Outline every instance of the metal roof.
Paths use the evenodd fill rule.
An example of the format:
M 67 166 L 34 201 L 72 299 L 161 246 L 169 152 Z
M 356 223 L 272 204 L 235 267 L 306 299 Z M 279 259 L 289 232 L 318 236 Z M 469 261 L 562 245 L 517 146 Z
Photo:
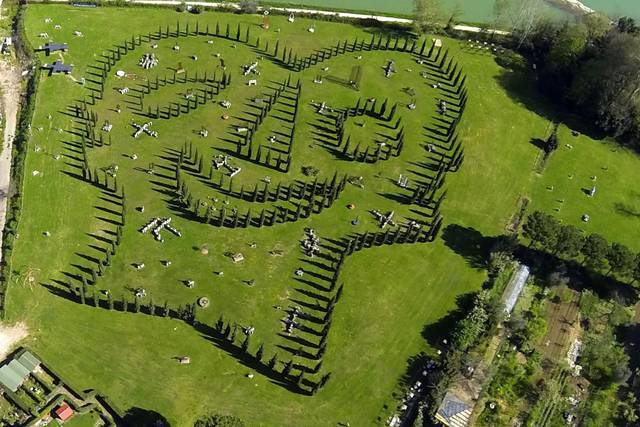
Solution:
M 463 401 L 457 396 L 451 392 L 447 392 L 436 414 L 436 418 L 444 424 L 453 427 L 464 427 L 468 425 L 472 409 L 471 405 Z
M 73 68 L 71 65 L 67 65 L 65 64 L 60 61 L 56 61 L 47 68 L 51 69 L 53 73 L 67 73 L 71 72 Z
M 26 369 L 20 364 L 13 359 L 9 364 L 0 367 L 0 383 L 10 390 L 10 391 L 15 392 L 20 386 L 28 374 L 28 371 L 24 372 Z M 21 371 L 15 368 L 19 365 L 22 369 Z
M 41 363 L 33 354 L 28 351 L 25 351 L 17 360 L 26 368 L 31 372 L 37 368 L 40 364 Z
M 0 383 L 12 392 L 16 391 L 32 371 L 40 365 L 40 361 L 28 351 L 26 351 L 16 359 L 11 360 L 8 364 L 3 365 L 0 369 Z
M 58 43 L 48 42 L 43 48 L 43 49 L 48 51 L 49 52 L 54 52 L 60 50 L 67 50 L 69 46 L 65 43 Z

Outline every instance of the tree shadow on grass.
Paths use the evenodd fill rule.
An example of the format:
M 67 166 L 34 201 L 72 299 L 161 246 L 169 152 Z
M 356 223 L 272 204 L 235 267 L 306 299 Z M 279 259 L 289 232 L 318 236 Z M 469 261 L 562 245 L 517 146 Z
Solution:
M 640 210 L 633 205 L 619 202 L 616 202 L 614 206 L 617 213 L 630 218 L 634 217 L 636 218 L 640 218 Z
M 170 427 L 170 424 L 166 418 L 156 411 L 135 407 L 129 408 L 122 418 L 122 426 L 127 427 Z
M 437 343 L 444 337 L 451 341 L 447 335 L 454 331 L 456 324 L 470 311 L 473 306 L 473 302 L 476 292 L 470 292 L 456 296 L 456 308 L 452 310 L 445 316 L 432 323 L 425 326 L 422 331 L 423 338 L 433 346 L 437 348 Z
M 478 231 L 470 227 L 465 227 L 455 224 L 451 224 L 443 229 L 442 238 L 447 246 L 457 254 L 463 257 L 473 269 L 481 269 L 486 268 L 489 257 L 489 253 L 495 239 L 491 237 L 484 236 Z
M 505 69 L 495 78 L 499 85 L 503 87 L 511 99 L 522 105 L 530 111 L 550 121 L 564 123 L 570 128 L 586 135 L 593 139 L 599 140 L 604 139 L 606 135 L 591 123 L 572 112 L 565 106 L 555 103 L 540 92 L 536 86 L 536 79 L 533 73 L 517 67 L 515 68 Z

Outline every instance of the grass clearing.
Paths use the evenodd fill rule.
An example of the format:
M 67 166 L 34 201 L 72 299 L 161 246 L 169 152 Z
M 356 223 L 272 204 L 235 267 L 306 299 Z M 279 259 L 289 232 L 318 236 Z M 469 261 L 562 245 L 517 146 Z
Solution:
M 316 229 L 322 239 L 338 238 L 349 233 L 378 230 L 370 210 L 395 211 L 398 222 L 418 215 L 395 200 L 398 173 L 408 173 L 415 182 L 427 157 L 425 128 L 435 126 L 434 112 L 441 94 L 418 74 L 422 68 L 408 55 L 387 51 L 346 54 L 294 74 L 267 60 L 260 62 L 259 86 L 247 86 L 239 68 L 262 55 L 250 47 L 216 38 L 211 46 L 205 37 L 177 38 L 157 42 L 160 66 L 146 72 L 136 64 L 142 54 L 152 49 L 147 44 L 124 56 L 108 77 L 103 99 L 95 106 L 100 127 L 105 119 L 113 124 L 112 145 L 88 149 L 91 164 L 98 168 L 118 164 L 118 182 L 127 188 L 127 218 L 121 244 L 98 288 L 111 291 L 116 298 L 142 286 L 156 303 L 186 304 L 206 295 L 212 304 L 198 313 L 198 320 L 211 325 L 223 313 L 228 320 L 257 328 L 251 343 L 253 353 L 263 341 L 268 359 L 277 350 L 281 360 L 299 347 L 282 336 L 281 309 L 301 299 L 294 271 L 302 266 L 318 273 L 298 248 L 306 226 Z M 441 209 L 446 225 L 459 225 L 458 246 L 440 239 L 425 245 L 381 246 L 349 257 L 339 278 L 346 288 L 336 308 L 322 371 L 332 373 L 332 380 L 314 397 L 292 393 L 261 374 L 250 380 L 244 376 L 253 371 L 210 342 L 207 337 L 183 322 L 138 314 L 101 311 L 60 297 L 55 291 L 104 253 L 99 240 L 113 234 L 118 208 L 100 190 L 66 174 L 72 170 L 74 120 L 65 110 L 88 91 L 65 76 L 42 77 L 26 166 L 24 210 L 14 254 L 7 318 L 24 321 L 29 327 L 28 343 L 76 389 L 97 388 L 123 411 L 136 407 L 160 412 L 174 425 L 188 425 L 207 411 L 236 414 L 250 425 L 323 425 L 338 421 L 367 426 L 393 413 L 393 393 L 406 370 L 408 357 L 429 348 L 422 331 L 454 309 L 457 296 L 480 289 L 486 272 L 471 265 L 475 237 L 502 234 L 522 195 L 530 195 L 533 208 L 551 211 L 555 205 L 545 189 L 548 182 L 559 182 L 567 161 L 574 161 L 576 176 L 589 175 L 603 160 L 589 149 L 610 151 L 606 144 L 583 137 L 585 149 L 577 144 L 566 161 L 563 151 L 554 154 L 541 178 L 532 173 L 538 149 L 528 141 L 543 135 L 549 124 L 513 93 L 514 87 L 535 98 L 527 75 L 500 67 L 492 56 L 467 53 L 453 40 L 443 41 L 467 74 L 470 100 L 458 129 L 466 155 L 460 172 L 446 174 L 447 197 Z M 231 163 L 243 168 L 233 185 L 250 187 L 268 175 L 275 182 L 305 179 L 301 166 L 317 166 L 321 180 L 335 172 L 364 177 L 364 190 L 348 184 L 337 203 L 322 213 L 300 221 L 261 228 L 218 228 L 195 222 L 171 205 L 172 196 L 161 190 L 172 153 L 189 140 L 207 162 L 217 153 L 233 149 L 233 131 L 247 116 L 249 100 L 269 92 L 268 85 L 288 79 L 302 82 L 291 170 L 286 175 L 235 157 Z M 102 52 L 130 37 L 182 21 L 201 25 L 246 26 L 272 49 L 277 40 L 301 56 L 346 39 L 369 40 L 378 30 L 318 21 L 314 35 L 307 31 L 313 21 L 298 19 L 290 25 L 284 17 L 271 17 L 271 31 L 260 30 L 262 17 L 208 13 L 195 17 L 161 9 L 115 8 L 82 9 L 59 5 L 28 5 L 27 32 L 35 46 L 43 41 L 35 36 L 45 31 L 57 42 L 70 43 L 63 61 L 74 65 L 73 77 L 86 77 Z M 407 140 L 401 156 L 372 165 L 340 160 L 312 135 L 320 118 L 311 102 L 325 102 L 335 108 L 353 107 L 360 97 L 398 102 Z M 152 120 L 160 138 L 132 138 L 131 120 L 141 123 L 148 120 L 136 114 L 135 98 L 116 92 L 125 85 L 133 89 L 147 78 L 172 74 L 180 64 L 192 74 L 212 73 L 221 64 L 215 54 L 220 53 L 234 81 L 214 99 L 232 101 L 229 111 L 212 102 L 172 120 Z M 609 197 L 607 204 L 594 208 L 588 227 L 639 249 L 629 233 L 638 219 L 617 213 L 615 202 L 632 203 L 632 195 L 618 197 L 609 174 L 595 197 Z M 163 244 L 136 230 L 154 216 L 171 216 L 184 238 L 167 235 Z M 640 174 L 638 157 L 618 150 L 609 154 L 609 173 L 629 182 Z M 196 173 L 184 175 L 194 197 L 222 207 L 225 198 Z M 321 85 L 312 83 L 325 66 L 331 75 L 347 79 L 354 65 L 362 65 L 363 73 L 359 92 L 326 81 Z M 148 95 L 148 104 L 177 102 L 188 86 L 173 85 Z M 593 202 L 577 195 L 565 211 L 567 221 L 579 222 L 579 214 Z M 275 112 L 253 138 L 264 144 L 270 133 L 283 127 Z M 373 121 L 362 128 L 351 118 L 346 132 L 368 140 L 377 129 Z M 260 210 L 250 202 L 229 198 L 229 208 Z M 386 80 L 382 68 L 388 59 L 395 60 L 396 74 Z M 415 89 L 418 109 L 406 109 L 412 97 L 402 92 L 407 86 Z M 234 265 L 225 252 L 243 252 L 246 260 Z M 136 75 L 125 81 L 112 76 L 117 68 Z M 179 366 L 174 357 L 190 355 L 192 364 Z M 151 177 L 144 171 L 152 162 L 160 173 Z M 37 278 L 33 287 L 23 280 L 27 273 Z M 206 139 L 196 134 L 204 125 L 210 133 Z M 131 264 L 143 262 L 146 268 L 137 271 Z M 305 301 L 313 306 L 316 297 L 307 295 Z M 273 249 L 282 250 L 282 256 L 270 256 Z M 195 280 L 195 288 L 185 286 L 186 280 Z M 160 263 L 168 258 L 173 264 L 167 268 Z M 350 225 L 357 216 L 361 224 Z M 199 251 L 206 244 L 207 256 Z M 228 111 L 229 121 L 220 119 Z

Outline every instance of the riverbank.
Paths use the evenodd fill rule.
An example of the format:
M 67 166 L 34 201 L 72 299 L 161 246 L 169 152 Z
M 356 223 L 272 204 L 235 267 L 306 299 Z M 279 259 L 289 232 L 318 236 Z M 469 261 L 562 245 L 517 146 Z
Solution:
M 544 0 L 549 4 L 554 7 L 558 8 L 574 15 L 582 16 L 588 14 L 595 12 L 595 10 L 587 6 L 578 0 Z

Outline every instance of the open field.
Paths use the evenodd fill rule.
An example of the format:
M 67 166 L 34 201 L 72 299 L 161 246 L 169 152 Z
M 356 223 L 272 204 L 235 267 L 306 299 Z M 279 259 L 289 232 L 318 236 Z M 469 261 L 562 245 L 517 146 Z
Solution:
M 71 76 L 88 80 L 84 87 L 66 75 L 43 76 L 40 84 L 26 169 L 22 222 L 13 254 L 7 318 L 28 324 L 30 345 L 77 389 L 96 387 L 124 411 L 132 407 L 158 411 L 174 425 L 190 425 L 200 414 L 215 412 L 235 414 L 251 425 L 323 425 L 348 421 L 353 425 L 369 425 L 391 414 L 395 405 L 392 395 L 407 367 L 408 358 L 429 347 L 422 332 L 455 308 L 456 296 L 479 289 L 486 275 L 473 261 L 479 237 L 502 234 L 520 196 L 531 196 L 534 208 L 552 211 L 555 203 L 545 188 L 565 174 L 561 155 L 575 162 L 575 183 L 594 173 L 604 159 L 562 134 L 575 148 L 569 153 L 555 152 L 541 178 L 532 172 L 538 150 L 530 141 L 544 136 L 548 123 L 527 101 L 535 97 L 526 74 L 500 67 L 492 55 L 468 53 L 452 40 L 444 40 L 450 56 L 465 69 L 469 101 L 457 131 L 466 157 L 460 169 L 446 173 L 446 197 L 441 207 L 445 238 L 422 244 L 386 245 L 357 252 L 346 260 L 338 278 L 345 291 L 335 307 L 321 373 L 332 372 L 327 385 L 312 397 L 292 391 L 275 377 L 258 373 L 248 380 L 255 367 L 224 346 L 205 328 L 197 328 L 178 320 L 83 306 L 68 291 L 81 285 L 80 276 L 89 281 L 87 301 L 96 290 L 109 290 L 117 302 L 123 295 L 131 301 L 133 289 L 144 288 L 147 294 L 140 304 L 184 306 L 205 295 L 210 301 L 209 308 L 197 310 L 197 321 L 212 326 L 221 315 L 234 325 L 256 327 L 249 346 L 252 353 L 264 342 L 266 360 L 276 351 L 281 361 L 290 359 L 311 368 L 317 337 L 305 335 L 298 341 L 283 333 L 284 310 L 297 304 L 314 316 L 322 316 L 331 293 L 326 291 L 335 260 L 305 257 L 298 246 L 307 226 L 316 230 L 323 243 L 335 248 L 345 236 L 380 230 L 371 210 L 395 211 L 398 224 L 414 220 L 431 226 L 433 208 L 406 203 L 410 193 L 394 185 L 400 173 L 409 176 L 409 186 L 434 179 L 433 163 L 439 157 L 425 150 L 442 118 L 436 111 L 439 100 L 448 94 L 430 86 L 440 75 L 434 64 L 417 64 L 415 55 L 391 50 L 345 53 L 302 71 L 286 70 L 263 50 L 290 48 L 300 58 L 344 40 L 368 40 L 380 31 L 318 21 L 310 34 L 311 21 L 271 17 L 271 31 L 260 30 L 261 17 L 207 13 L 197 16 L 156 9 L 75 8 L 55 5 L 29 5 L 27 31 L 35 47 L 47 41 L 36 36 L 46 31 L 53 41 L 69 43 L 69 52 L 40 58 L 49 63 L 60 57 L 75 67 Z M 86 128 L 70 107 L 87 97 L 103 52 L 137 35 L 176 27 L 176 20 L 201 28 L 229 25 L 234 37 L 237 25 L 250 29 L 249 44 L 211 36 L 169 37 L 137 46 L 108 71 L 102 99 L 87 108 L 97 113 L 96 134 L 107 119 L 114 127 L 100 142 L 85 143 L 88 162 L 104 182 L 103 168 L 118 165 L 116 193 L 82 179 L 82 135 Z M 229 151 L 232 164 L 243 169 L 233 180 L 234 191 L 249 190 L 269 175 L 272 185 L 314 180 L 301 172 L 303 165 L 318 168 L 318 182 L 346 175 L 363 177 L 364 189 L 347 183 L 338 200 L 324 210 L 294 221 L 295 201 L 250 201 L 248 193 L 243 200 L 214 187 L 222 172 L 208 176 L 213 156 Z M 585 146 L 608 153 L 609 174 L 594 200 L 577 194 L 559 215 L 578 225 L 582 211 L 594 212 L 588 228 L 639 249 L 630 232 L 639 218 L 621 213 L 616 204 L 632 204 L 634 196 L 615 191 L 614 177 L 630 182 L 640 175 L 638 157 L 582 136 Z M 331 141 L 330 124 L 311 102 L 343 110 L 371 97 L 399 104 L 391 122 L 365 117 L 348 117 L 344 132 L 374 152 L 376 138 L 393 145 L 397 117 L 405 128 L 402 153 L 372 164 L 345 159 Z M 235 155 L 238 131 L 256 111 L 253 99 L 273 94 L 290 77 L 290 84 L 254 135 L 252 144 L 266 144 L 275 133 L 277 149 L 285 151 L 297 102 L 290 169 L 285 173 Z M 232 82 L 213 99 L 169 119 L 145 118 L 158 105 L 176 111 L 188 93 L 207 93 L 216 83 L 200 81 L 162 85 L 146 94 L 145 87 L 183 67 L 189 77 L 222 77 L 221 57 Z M 180 174 L 194 200 L 216 208 L 214 217 L 229 209 L 225 227 L 204 223 L 204 204 L 197 219 L 176 196 L 175 168 L 185 140 L 198 154 L 184 159 Z M 285 224 L 229 228 L 232 209 L 258 217 L 262 208 L 271 209 L 290 208 Z M 163 244 L 137 231 L 152 218 L 170 216 L 183 238 L 163 230 Z M 94 286 L 90 272 L 109 250 L 120 225 L 122 209 L 126 219 L 116 254 Z M 258 86 L 248 86 L 241 67 L 260 57 Z M 131 119 L 140 124 L 151 120 L 159 138 L 143 135 L 134 140 Z M 156 53 L 160 65 L 147 71 L 137 65 L 142 53 Z M 349 78 L 360 65 L 359 92 L 334 82 Z M 394 60 L 396 72 L 388 79 L 383 76 L 388 60 Z M 234 265 L 227 253 L 241 252 L 246 259 Z M 176 356 L 191 356 L 191 365 L 178 365 Z M 592 207 L 602 192 L 608 203 Z M 227 98 L 233 104 L 227 111 L 218 103 Z M 554 192 L 575 190 L 557 183 Z M 125 79 L 114 76 L 120 68 L 129 74 Z M 306 271 L 302 279 L 293 274 L 300 266 Z M 318 381 L 320 374 L 309 374 L 307 381 Z M 203 127 L 209 131 L 206 139 L 197 134 Z M 126 204 L 122 203 L 120 185 L 125 187 Z M 320 255 L 335 256 L 328 247 Z M 312 81 L 323 74 L 323 85 Z M 127 86 L 128 95 L 115 90 Z M 416 109 L 406 108 L 415 99 Z

